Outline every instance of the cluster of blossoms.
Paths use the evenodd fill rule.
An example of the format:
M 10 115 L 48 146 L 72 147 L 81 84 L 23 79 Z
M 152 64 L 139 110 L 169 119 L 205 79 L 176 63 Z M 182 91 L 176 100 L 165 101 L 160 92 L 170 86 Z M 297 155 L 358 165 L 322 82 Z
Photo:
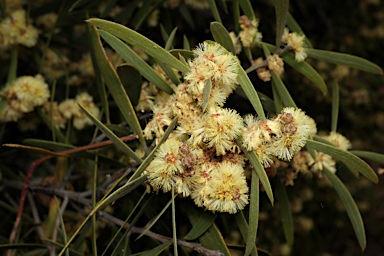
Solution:
M 253 47 L 256 42 L 260 42 L 262 38 L 262 34 L 258 31 L 258 21 L 257 19 L 251 20 L 246 16 L 240 16 L 239 23 L 242 30 L 240 31 L 238 36 L 239 36 L 241 42 L 244 47 Z
M 147 139 L 159 139 L 164 135 L 166 127 L 171 123 L 173 118 L 177 117 L 178 123 L 176 129 L 172 131 L 167 141 L 161 145 L 155 155 L 154 159 L 145 172 L 148 178 L 148 183 L 155 192 L 161 191 L 168 192 L 172 190 L 184 197 L 190 196 L 198 206 L 213 211 L 234 213 L 243 209 L 248 202 L 248 189 L 245 173 L 247 158 L 240 148 L 255 152 L 265 167 L 269 166 L 279 159 L 288 161 L 305 146 L 306 140 L 314 136 L 316 132 L 316 126 L 314 120 L 306 115 L 300 109 L 286 108 L 276 117 L 272 119 L 261 120 L 250 115 L 242 117 L 234 110 L 222 107 L 227 98 L 237 86 L 237 76 L 239 64 L 237 58 L 228 52 L 220 45 L 214 42 L 203 42 L 194 52 L 195 58 L 189 61 L 190 71 L 184 77 L 184 82 L 177 86 L 174 94 L 163 97 L 163 100 L 153 105 L 153 117 L 144 130 L 144 134 Z M 212 86 L 209 95 L 204 98 L 204 93 L 207 86 Z M 236 141 L 241 141 L 242 145 L 238 145 Z
M 289 49 L 293 51 L 295 54 L 295 58 L 297 62 L 299 62 L 304 61 L 307 56 L 305 49 L 304 39 L 305 37 L 304 35 L 300 35 L 295 32 L 289 33 L 289 32 L 288 28 L 285 28 L 282 38 L 282 43 L 286 44 Z
M 9 122 L 18 120 L 26 113 L 32 112 L 36 106 L 41 106 L 48 101 L 50 94 L 48 86 L 45 82 L 43 77 L 39 74 L 34 77 L 32 76 L 23 76 L 16 79 L 5 87 L 0 93 L 3 97 L 0 101 L 7 102 L 3 108 L 0 112 L 0 122 Z
M 91 121 L 79 106 L 79 104 L 89 111 L 93 115 L 98 118 L 100 118 L 100 111 L 93 101 L 93 97 L 86 92 L 80 92 L 75 98 L 67 99 L 59 103 L 57 102 L 47 102 L 43 107 L 44 112 L 51 118 L 55 126 L 62 129 L 65 128 L 67 123 L 72 120 L 74 129 L 81 130 L 88 126 L 94 125 Z
M 309 152 L 305 151 L 300 151 L 294 155 L 292 163 L 292 167 L 294 168 L 295 173 L 301 173 L 306 174 L 310 171 L 321 176 L 321 172 L 325 168 L 334 173 L 336 172 L 336 161 L 330 156 L 322 152 L 315 151 L 313 157 Z M 351 144 L 349 140 L 341 134 L 336 132 L 332 132 L 327 136 L 323 137 L 330 142 L 336 147 L 342 150 L 346 151 L 351 148 Z
M 6 11 L 6 17 L 1 21 L 0 26 L 0 50 L 4 50 L 8 49 L 13 45 L 20 44 L 29 47 L 35 46 L 37 42 L 38 36 L 38 31 L 33 25 L 29 24 L 25 10 L 21 8 L 21 2 L 17 1 L 11 4 L 11 1 L 6 1 L 7 10 Z
M 75 128 L 80 130 L 84 128 L 85 126 L 94 124 L 91 121 L 80 108 L 78 104 L 80 104 L 97 117 L 100 117 L 100 112 L 97 106 L 94 104 L 92 96 L 85 92 L 78 94 L 75 99 L 67 99 L 59 104 L 56 102 L 49 102 L 50 93 L 48 85 L 40 74 L 33 76 L 23 76 L 16 79 L 5 87 L 0 93 L 1 97 L 0 102 L 3 107 L 0 111 L 0 122 L 15 122 L 20 120 L 24 115 L 33 111 L 37 107 L 42 107 L 44 111 L 52 119 L 54 124 L 59 128 L 64 128 L 66 123 L 73 118 L 73 124 Z

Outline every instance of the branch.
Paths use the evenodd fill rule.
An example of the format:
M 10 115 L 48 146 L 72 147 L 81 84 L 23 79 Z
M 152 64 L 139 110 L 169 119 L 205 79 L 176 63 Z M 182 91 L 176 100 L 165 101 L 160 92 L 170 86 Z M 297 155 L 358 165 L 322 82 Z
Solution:
M 27 175 L 24 181 L 20 197 L 19 205 L 15 223 L 11 232 L 9 239 L 10 244 L 14 243 L 16 236 L 20 223 L 22 214 L 24 207 L 26 195 L 27 190 L 29 182 L 36 168 L 43 163 L 48 160 L 55 156 L 48 155 L 50 156 L 45 156 L 32 162 Z M 88 150 L 102 147 L 114 144 L 111 140 L 107 140 L 109 141 L 105 141 L 84 146 L 72 149 L 62 151 L 58 152 L 62 154 L 68 155 Z M 123 141 L 128 141 L 133 140 L 139 137 L 136 135 L 131 135 L 120 138 Z M 12 255 L 12 250 L 8 250 L 8 255 Z

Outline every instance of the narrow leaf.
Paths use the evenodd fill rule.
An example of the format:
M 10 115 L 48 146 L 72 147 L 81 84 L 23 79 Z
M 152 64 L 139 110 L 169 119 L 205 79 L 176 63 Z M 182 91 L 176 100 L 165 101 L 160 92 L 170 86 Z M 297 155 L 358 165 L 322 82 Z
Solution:
M 88 44 L 90 49 L 90 53 L 92 61 L 92 66 L 94 71 L 96 84 L 99 98 L 100 100 L 103 111 L 104 111 L 107 122 L 108 124 L 110 121 L 110 114 L 108 100 L 108 96 L 106 87 L 96 58 L 96 52 L 92 43 L 92 34 L 90 26 L 87 26 L 87 32 Z
M 212 87 L 212 83 L 211 79 L 206 79 L 204 83 L 203 98 L 202 107 L 204 112 L 206 110 L 207 104 L 211 93 Z
M 334 80 L 332 84 L 332 114 L 331 127 L 331 131 L 336 132 L 337 128 L 338 119 L 339 107 L 339 86 L 336 80 Z
M 7 84 L 8 84 L 14 81 L 17 77 L 18 56 L 18 49 L 17 45 L 13 45 L 11 51 L 11 57 L 8 74 L 7 79 Z
M 71 145 L 62 143 L 45 140 L 35 139 L 25 139 L 24 141 L 23 139 L 23 144 L 40 148 L 45 148 L 43 149 L 54 151 L 60 154 L 62 154 L 58 151 L 61 151 L 71 149 L 75 149 L 76 147 Z M 124 165 L 120 162 L 104 155 L 99 155 L 99 158 L 105 162 L 114 166 L 123 167 Z M 80 152 L 76 153 L 77 156 L 82 157 L 89 159 L 94 159 L 95 155 L 92 151 L 82 151 L 84 152 Z
M 323 78 L 321 76 L 311 65 L 304 61 L 300 62 L 298 62 L 294 59 L 294 55 L 288 52 L 284 54 L 283 53 L 282 57 L 284 61 L 285 62 L 313 82 L 321 91 L 325 96 L 327 92 L 327 90 L 328 90 Z
M 229 256 L 231 255 L 224 239 L 219 229 L 215 223 L 214 222 L 210 228 L 209 228 L 207 232 L 202 235 L 199 240 L 204 247 L 214 250 L 218 250 L 225 256 Z
M 373 152 L 365 151 L 351 150 L 349 152 L 359 157 L 371 160 L 381 164 L 384 164 L 384 154 L 377 153 Z
M 199 238 L 200 243 L 206 248 L 214 250 L 218 250 L 223 254 L 217 254 L 219 255 L 223 255 L 227 256 L 231 255 L 225 242 L 223 237 L 215 223 L 212 223 L 212 224 L 208 230 Z M 195 205 L 190 204 L 186 204 L 186 212 L 192 226 L 195 226 L 198 221 L 200 221 L 199 215 L 200 216 L 199 212 L 202 209 L 198 209 Z
M 103 48 L 99 37 L 96 30 L 94 28 L 90 29 L 92 38 L 92 44 L 95 50 L 95 56 L 104 80 L 107 85 L 110 92 L 121 113 L 131 128 L 139 137 L 141 143 L 145 148 L 146 144 L 141 127 L 134 109 L 132 105 L 116 72 L 112 65 L 109 61 Z
M 216 21 L 222 23 L 219 12 L 217 8 L 217 6 L 215 0 L 208 0 L 208 3 L 209 5 L 214 18 L 215 18 Z
M 177 59 L 164 49 L 154 42 L 145 37 L 139 33 L 122 25 L 112 22 L 96 18 L 92 18 L 87 21 L 103 30 L 108 32 L 130 44 L 135 46 L 148 54 L 156 59 L 160 60 L 177 69 L 183 72 L 189 72 L 189 67 L 185 65 Z
M 266 119 L 262 105 L 259 97 L 249 78 L 242 67 L 239 64 L 238 73 L 238 79 L 239 83 L 255 110 L 258 116 L 261 120 L 265 120 Z
M 314 49 L 307 49 L 308 56 L 317 59 L 332 63 L 339 65 L 343 65 L 361 70 L 367 72 L 375 74 L 383 74 L 382 69 L 377 65 L 363 58 L 347 54 L 336 52 L 322 50 Z
M 309 148 L 320 151 L 329 155 L 339 160 L 345 164 L 348 169 L 352 170 L 357 171 L 373 182 L 378 184 L 378 178 L 376 174 L 368 164 L 356 156 L 350 153 L 351 152 L 344 151 L 333 146 L 328 145 L 324 143 L 319 142 L 312 140 L 307 140 L 306 146 Z
M 172 230 L 173 238 L 174 256 L 178 256 L 177 241 L 177 233 L 176 218 L 175 201 L 175 197 L 174 186 L 172 186 L 172 208 Z
M 256 239 L 257 235 L 258 224 L 259 214 L 259 179 L 257 175 L 254 175 L 257 173 L 252 173 L 251 187 L 250 198 L 249 221 L 248 233 L 246 241 L 246 247 L 244 255 L 246 256 L 250 255 L 253 250 L 255 250 Z
M 275 192 L 276 194 L 276 198 L 281 208 L 280 210 L 281 218 L 283 226 L 284 234 L 288 244 L 292 246 L 294 239 L 294 233 L 293 220 L 289 201 L 285 186 L 282 183 L 279 179 L 276 179 L 276 188 Z
M 272 79 L 273 83 L 272 83 L 280 97 L 285 107 L 297 107 L 291 96 L 288 91 L 286 87 L 280 78 L 276 73 L 277 72 L 273 71 L 271 72 L 272 76 Z
M 240 8 L 238 0 L 234 0 L 233 2 L 232 0 L 232 10 L 234 25 L 234 29 L 237 35 L 239 33 L 240 29 L 239 21 L 240 17 Z
M 247 241 L 248 237 L 248 231 L 249 227 L 244 215 L 243 211 L 241 211 L 235 214 L 235 220 L 237 225 L 244 240 Z M 254 243 L 253 248 L 252 252 L 251 250 L 251 254 L 252 256 L 256 256 L 258 255 L 256 246 Z
M 164 63 L 159 61 L 158 64 L 162 69 L 168 78 L 176 85 L 180 84 L 181 82 L 179 78 L 177 73 L 175 73 L 175 70 Z
M 118 137 L 102 123 L 86 109 L 85 109 L 82 105 L 78 104 L 85 113 L 100 130 L 112 141 L 113 141 L 117 148 L 118 148 L 127 155 L 129 156 L 136 161 L 136 162 L 141 163 L 142 161 L 135 153 L 131 148 L 122 141 L 121 141 L 119 137 Z
M 56 196 L 54 197 L 58 213 L 59 220 L 62 231 L 62 235 L 63 243 L 67 243 L 67 236 L 66 232 L 65 225 L 62 214 L 60 207 L 60 203 Z M 66 250 L 66 256 L 69 256 L 69 250 Z
M 171 200 L 167 203 L 159 214 L 153 219 L 152 219 L 150 224 L 145 226 L 145 230 L 135 239 L 136 241 L 144 235 L 145 235 L 145 234 L 160 218 L 172 203 L 173 199 L 172 197 Z
M 250 0 L 238 0 L 239 3 L 241 8 L 244 13 L 251 21 L 256 19 L 255 13 L 254 13 L 252 4 L 251 4 Z
M 171 245 L 173 241 L 169 241 L 156 247 L 152 249 L 141 254 L 143 256 L 154 256 L 159 255 Z
M 284 107 L 283 106 L 283 105 L 280 95 L 279 95 L 275 86 L 272 86 L 272 90 L 274 102 L 275 109 L 276 111 L 271 113 L 280 113 Z
M 117 73 L 125 90 L 133 106 L 136 106 L 139 102 L 141 91 L 142 82 L 142 78 L 140 73 L 135 66 L 126 63 L 119 65 L 117 68 Z
M 364 225 L 363 221 L 357 206 L 350 193 L 341 180 L 333 173 L 326 169 L 324 169 L 324 173 L 326 177 L 330 180 L 335 189 L 344 205 L 346 210 L 355 232 L 357 238 L 361 248 L 363 252 L 366 245 L 366 239 Z
M 217 215 L 209 211 L 199 211 L 199 215 L 195 223 L 194 223 L 192 228 L 184 238 L 186 240 L 195 240 L 207 231 L 215 221 Z
M 177 27 L 175 27 L 172 31 L 170 35 L 169 36 L 164 49 L 168 51 L 173 48 L 174 41 L 177 29 Z
M 242 146 L 242 142 L 240 140 L 236 140 L 237 144 L 241 149 L 247 156 L 255 172 L 259 178 L 272 205 L 274 204 L 273 192 L 272 191 L 268 176 L 267 175 L 265 171 L 263 166 L 261 164 L 254 151 L 248 151 Z
M 135 28 L 133 29 L 137 31 L 145 20 L 147 20 L 148 16 L 156 9 L 158 8 L 158 7 L 162 2 L 163 1 L 145 0 L 143 3 L 142 7 L 136 12 L 136 14 L 132 20 L 131 25 Z
M 68 157 L 69 155 L 58 152 L 51 151 L 43 148 L 30 146 L 18 144 L 3 144 L 3 146 L 8 147 L 23 149 L 31 152 L 40 154 L 53 156 Z
M 179 9 L 181 16 L 188 24 L 192 30 L 196 30 L 194 29 L 196 28 L 194 18 L 191 13 L 189 8 L 188 8 L 184 2 L 181 2 L 179 5 Z
M 221 23 L 217 22 L 212 22 L 210 25 L 210 29 L 212 34 L 215 41 L 219 43 L 227 50 L 233 54 L 235 54 L 235 51 L 233 43 L 231 38 L 227 30 Z
M 280 47 L 280 45 L 285 26 L 286 26 L 287 17 L 288 13 L 289 5 L 289 0 L 275 0 L 275 4 L 276 22 L 276 47 Z
M 191 50 L 179 49 L 174 49 L 169 51 L 171 54 L 177 58 L 179 58 L 179 56 L 183 56 L 186 59 L 192 59 L 194 56 L 193 52 Z
M 149 65 L 140 57 L 127 45 L 119 39 L 111 34 L 103 30 L 99 30 L 100 34 L 107 43 L 127 62 L 133 65 L 140 71 L 141 75 L 157 86 L 160 89 L 170 94 L 174 91 L 169 87 L 167 82 Z
M 186 35 L 183 35 L 183 49 L 188 50 L 190 50 L 190 44 L 188 39 Z

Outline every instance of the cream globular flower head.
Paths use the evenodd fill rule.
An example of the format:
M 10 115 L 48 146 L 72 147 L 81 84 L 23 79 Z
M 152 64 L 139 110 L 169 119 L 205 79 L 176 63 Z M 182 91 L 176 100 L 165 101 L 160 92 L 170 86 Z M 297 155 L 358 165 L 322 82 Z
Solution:
M 292 166 L 297 174 L 299 172 L 304 174 L 308 173 L 310 166 L 312 166 L 314 164 L 314 160 L 308 151 L 299 151 L 294 154 L 292 161 Z
M 148 167 L 146 171 L 149 183 L 155 191 L 161 190 L 164 192 L 168 192 L 174 187 L 177 193 L 185 197 L 190 195 L 195 185 L 195 173 L 199 170 L 203 153 L 201 149 L 192 146 L 184 142 L 181 142 L 176 136 L 172 136 L 164 143 L 160 147 L 156 153 L 155 158 Z
M 197 145 L 204 143 L 209 148 L 214 148 L 217 155 L 224 155 L 226 151 L 230 151 L 234 149 L 234 140 L 240 135 L 243 128 L 243 121 L 241 117 L 235 111 L 231 109 L 224 109 L 217 107 L 214 109 L 212 109 L 203 115 L 201 123 L 196 124 L 196 129 L 192 130 L 192 134 L 191 138 L 192 144 Z
M 333 131 L 325 138 L 329 141 L 338 148 L 339 148 L 342 150 L 346 151 L 352 147 L 351 144 L 351 143 L 346 137 L 339 133 Z
M 81 92 L 83 93 L 78 94 L 75 99 L 77 103 L 81 105 L 82 106 L 94 116 L 97 118 L 101 117 L 100 116 L 100 111 L 93 101 L 93 97 L 87 93 L 85 92 Z M 93 125 L 93 122 L 86 115 L 81 109 L 74 117 L 73 122 L 75 128 L 79 130 L 83 129 L 86 126 Z
M 200 200 L 206 209 L 216 212 L 227 212 L 233 214 L 244 208 L 248 203 L 248 188 L 244 174 L 244 170 L 241 165 L 236 165 L 229 162 L 223 162 L 214 166 L 209 173 L 210 179 L 203 187 L 200 194 Z
M 320 172 L 325 168 L 332 172 L 332 173 L 336 173 L 336 163 L 334 159 L 329 155 L 326 154 L 322 152 L 315 152 L 315 156 L 313 165 L 311 167 L 311 171 L 315 173 L 321 174 Z
M 246 16 L 241 16 L 239 20 L 239 23 L 242 30 L 239 33 L 239 37 L 244 47 L 252 47 L 255 43 L 256 42 L 260 42 L 262 38 L 262 34 L 258 31 L 258 21 L 257 19 L 253 20 L 248 20 L 250 19 Z
M 175 185 L 175 178 L 179 173 L 183 173 L 183 169 L 178 154 L 178 150 L 182 142 L 174 138 L 170 138 L 161 145 L 155 155 L 154 159 L 148 167 L 146 171 L 148 176 L 148 181 L 152 188 L 156 191 L 162 190 L 164 192 L 169 192 Z
M 5 49 L 15 44 L 21 44 L 25 46 L 30 47 L 36 45 L 38 37 L 38 32 L 36 28 L 29 24 L 27 24 L 26 13 L 24 9 L 18 9 L 10 13 L 0 24 L 0 40 L 2 43 L 0 47 Z
M 5 110 L 1 114 L 1 119 L 5 122 L 12 121 L 16 121 L 23 116 L 24 113 L 28 113 L 32 111 L 35 107 L 40 106 L 47 102 L 50 96 L 50 92 L 48 86 L 45 82 L 43 77 L 39 74 L 35 76 L 23 76 L 19 77 L 7 86 L 2 92 L 5 96 L 7 103 Z
M 211 97 L 212 100 L 218 102 L 222 102 L 235 88 L 237 84 L 237 79 L 238 61 L 236 57 L 224 49 L 220 44 L 213 42 L 205 42 L 193 51 L 195 56 L 195 57 L 189 64 L 191 71 L 186 74 L 184 78 L 188 85 L 187 91 L 197 99 L 201 101 L 206 83 L 210 80 L 213 87 L 212 93 L 223 93 L 223 96 L 215 96 Z
M 165 127 L 167 127 L 172 121 L 173 115 L 172 110 L 170 104 L 163 104 L 159 106 L 155 106 L 153 109 L 153 116 L 152 120 L 148 122 L 144 130 L 143 129 L 144 135 L 147 139 L 152 139 L 153 137 L 153 132 L 159 140 L 164 134 L 165 132 Z
M 278 56 L 277 54 L 274 54 L 267 57 L 268 66 L 269 70 L 274 71 L 280 76 L 283 73 L 284 69 L 284 64 L 283 59 Z
M 307 56 L 307 54 L 305 50 L 305 45 L 304 41 L 305 37 L 304 35 L 300 35 L 295 32 L 289 33 L 289 32 L 288 28 L 285 28 L 282 38 L 282 42 L 284 43 L 294 51 L 296 61 L 299 62 L 304 61 Z
M 300 150 L 306 143 L 307 139 L 311 138 L 315 135 L 317 130 L 316 125 L 313 119 L 305 115 L 305 114 L 302 110 L 291 107 L 288 107 L 283 109 L 276 119 L 276 121 L 280 122 L 282 126 L 281 132 L 281 136 L 277 138 L 273 143 L 274 153 L 279 159 L 288 161 L 292 159 L 293 155 Z

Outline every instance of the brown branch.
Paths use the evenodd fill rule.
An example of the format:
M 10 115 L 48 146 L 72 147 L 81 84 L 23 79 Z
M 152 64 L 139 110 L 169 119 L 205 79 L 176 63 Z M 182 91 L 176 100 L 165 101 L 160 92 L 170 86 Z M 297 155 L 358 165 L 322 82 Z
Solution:
M 22 214 L 24 207 L 26 195 L 27 190 L 29 182 L 33 174 L 35 169 L 41 164 L 55 156 L 45 156 L 34 161 L 33 161 L 29 169 L 26 177 L 24 181 L 20 197 L 19 205 L 15 222 L 9 238 L 10 245 L 14 243 L 16 236 L 20 223 Z M 88 150 L 102 147 L 114 144 L 111 140 L 107 140 L 109 141 L 105 141 L 84 146 L 72 149 L 61 151 L 58 153 L 69 155 L 80 152 Z M 119 138 L 123 141 L 128 141 L 133 140 L 139 137 L 136 135 L 131 135 Z M 12 255 L 12 250 L 8 250 L 8 255 Z
M 190 248 L 194 250 L 207 256 L 222 256 L 223 254 L 222 252 L 215 250 L 211 250 L 204 247 L 200 244 L 186 241 L 181 239 L 177 239 L 177 244 L 186 247 Z M 153 232 L 149 230 L 146 231 L 146 228 L 137 227 L 133 226 L 131 229 L 130 233 L 136 233 L 140 234 L 144 232 L 146 236 L 153 238 L 163 243 L 166 243 L 172 240 L 173 240 L 173 238 L 167 237 Z M 130 225 L 119 219 L 111 215 L 106 212 L 100 211 L 99 214 L 100 218 L 105 221 L 111 222 L 119 226 L 122 226 L 127 229 L 130 228 Z

